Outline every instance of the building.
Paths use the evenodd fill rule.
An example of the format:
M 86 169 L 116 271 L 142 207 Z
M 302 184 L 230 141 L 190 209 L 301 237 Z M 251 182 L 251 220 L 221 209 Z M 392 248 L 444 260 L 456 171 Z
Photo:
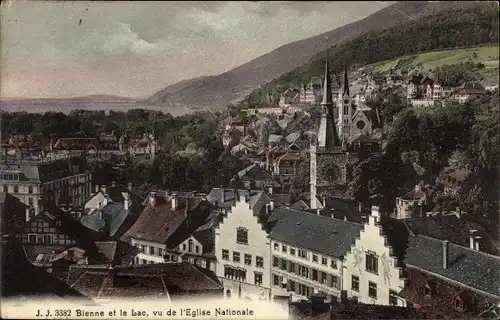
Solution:
M 191 237 L 198 227 L 204 225 L 211 212 L 211 207 L 204 195 L 185 193 L 177 193 L 166 191 L 153 191 L 144 202 L 144 209 L 131 227 L 125 233 L 122 237 L 123 241 L 128 242 L 140 249 L 140 253 L 135 257 L 135 265 L 159 263 L 169 263 L 185 261 L 198 264 L 197 260 L 204 260 L 208 269 L 212 260 L 210 254 L 200 241 Z
M 361 228 L 358 224 L 283 207 L 274 210 L 268 221 L 270 232 L 272 265 L 271 270 L 272 276 L 271 283 L 273 296 L 290 295 L 294 301 L 307 298 L 314 293 L 324 293 L 330 301 L 339 301 L 342 285 L 343 261 L 344 256 L 359 234 Z
M 91 192 L 91 176 L 87 169 L 85 156 L 79 153 L 75 154 L 70 153 L 57 156 L 34 159 L 6 160 L 0 164 L 0 182 L 3 186 L 3 192 L 14 195 L 31 208 L 27 220 L 41 212 L 40 200 L 41 198 L 59 203 L 69 203 L 76 207 L 83 207 Z
M 302 87 L 299 94 L 299 102 L 305 104 L 315 104 L 319 102 L 321 98 L 321 95 L 322 87 L 319 79 L 313 77 L 307 85 L 305 83 Z
M 425 205 L 427 202 L 427 195 L 420 184 L 415 186 L 415 188 L 402 197 L 396 197 L 396 217 L 399 219 L 404 219 L 414 217 L 420 217 L 424 216 L 426 211 Z
M 269 252 L 270 248 L 269 241 L 265 227 L 265 221 L 276 204 L 264 191 L 257 191 L 234 190 L 231 194 L 226 194 L 226 189 L 216 193 L 213 189 L 209 196 L 210 201 L 216 201 L 218 207 L 224 210 L 224 215 L 215 230 L 215 253 L 217 264 L 216 273 L 223 285 L 226 298 L 245 297 L 254 300 L 269 299 L 270 291 L 270 272 L 271 264 Z
M 479 83 L 465 83 L 456 90 L 452 98 L 457 101 L 458 101 L 458 103 L 462 104 L 472 99 L 478 99 L 485 95 L 486 91 L 483 85 Z
M 330 88 L 331 86 L 331 81 L 327 62 L 325 66 L 325 73 L 324 92 L 322 105 L 323 111 L 318 134 L 317 139 L 313 139 L 310 148 L 310 188 L 311 200 L 310 209 L 316 209 L 316 198 L 327 189 L 334 188 L 334 193 L 341 193 L 347 182 L 347 167 L 349 159 L 348 153 L 344 151 L 337 131 L 335 126 L 332 96 Z
M 192 298 L 221 297 L 223 293 L 222 287 L 215 277 L 208 275 L 189 263 L 173 263 L 165 264 L 134 266 L 117 266 L 113 268 L 93 266 L 71 266 L 66 284 L 81 294 L 98 302 L 119 298 L 130 298 L 148 300 L 164 300 L 168 302 L 180 299 Z
M 438 185 L 442 186 L 444 193 L 448 195 L 454 196 L 463 191 L 467 183 L 472 176 L 472 172 L 465 168 L 447 168 L 441 173 L 438 179 Z
M 258 190 L 256 189 L 266 190 L 270 187 L 273 188 L 277 188 L 281 186 L 274 178 L 271 174 L 256 164 L 252 164 L 252 165 L 238 172 L 236 176 L 237 181 L 241 183 L 243 188 L 247 189 Z
M 300 101 L 300 91 L 295 89 L 286 89 L 285 92 L 280 95 L 279 106 L 282 107 L 288 107 L 295 103 Z
M 382 228 L 379 223 L 380 215 L 378 211 L 378 207 L 373 207 L 368 223 L 364 225 L 364 229 L 360 233 L 359 238 L 353 243 L 351 248 L 346 255 L 344 263 L 345 268 L 343 275 L 344 288 L 350 298 L 354 297 L 360 302 L 370 304 L 375 304 L 399 306 L 404 306 L 404 302 L 398 302 L 398 293 L 405 288 L 404 276 L 401 261 L 399 261 L 393 248 L 389 246 L 385 236 L 382 232 Z

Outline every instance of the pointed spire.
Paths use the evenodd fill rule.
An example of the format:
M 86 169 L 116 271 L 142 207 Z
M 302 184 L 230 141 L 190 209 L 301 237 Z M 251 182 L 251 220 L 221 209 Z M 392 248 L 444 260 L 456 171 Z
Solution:
M 343 94 L 346 94 L 350 96 L 349 88 L 348 73 L 347 62 L 345 58 L 344 60 L 344 66 L 343 83 Z
M 331 86 L 331 80 L 329 67 L 328 63 L 328 59 L 325 64 L 325 72 L 323 86 L 323 99 L 321 105 L 325 107 L 327 107 L 331 105 L 333 106 L 333 102 Z
M 322 142 L 319 144 L 327 148 L 341 146 L 340 141 L 337 130 L 335 126 L 334 115 L 332 92 L 330 72 L 327 59 L 325 66 L 325 71 L 323 89 L 323 100 L 321 104 L 323 108 L 323 118 L 320 127 L 320 134 L 326 135 L 318 138 Z M 325 126 L 323 130 L 321 128 L 323 125 Z

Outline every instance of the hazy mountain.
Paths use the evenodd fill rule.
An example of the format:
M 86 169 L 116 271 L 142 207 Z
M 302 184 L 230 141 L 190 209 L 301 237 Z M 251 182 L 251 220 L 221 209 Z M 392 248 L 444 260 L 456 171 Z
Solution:
M 218 109 L 224 108 L 228 102 L 235 102 L 242 99 L 258 86 L 266 83 L 297 67 L 306 63 L 317 54 L 331 47 L 355 38 L 367 32 L 386 29 L 413 20 L 417 20 L 421 18 L 441 11 L 475 6 L 474 1 L 431 2 L 417 1 L 415 2 L 400 2 L 379 11 L 363 19 L 317 36 L 296 42 L 288 44 L 232 70 L 216 76 L 209 76 L 180 82 L 157 92 L 147 101 L 150 103 L 168 105 L 185 105 L 191 107 L 217 108 Z

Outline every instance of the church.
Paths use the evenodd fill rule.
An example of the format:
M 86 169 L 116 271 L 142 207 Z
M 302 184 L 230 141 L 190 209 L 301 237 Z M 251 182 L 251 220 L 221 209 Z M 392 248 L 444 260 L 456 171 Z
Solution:
M 379 144 L 378 139 L 373 138 L 375 124 L 372 111 L 368 108 L 356 108 L 352 102 L 349 87 L 347 64 L 344 66 L 343 81 L 339 90 L 336 109 L 334 106 L 332 88 L 332 83 L 328 62 L 325 65 L 322 100 L 321 104 L 322 110 L 322 115 L 318 132 L 316 138 L 311 140 L 310 153 L 310 209 L 317 209 L 317 199 L 325 195 L 339 197 L 344 197 L 352 174 L 352 168 L 360 151 L 365 150 L 371 151 L 377 148 Z

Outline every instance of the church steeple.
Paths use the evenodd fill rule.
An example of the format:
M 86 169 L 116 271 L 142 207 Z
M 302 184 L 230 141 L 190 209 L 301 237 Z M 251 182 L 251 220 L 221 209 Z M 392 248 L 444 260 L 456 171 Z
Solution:
M 327 148 L 341 145 L 337 130 L 335 126 L 334 115 L 333 102 L 331 80 L 329 66 L 326 60 L 325 66 L 325 71 L 323 89 L 323 99 L 321 105 L 323 108 L 323 118 L 320 127 L 323 125 L 325 126 L 325 131 L 320 133 L 326 135 L 323 137 L 319 136 L 319 142 L 320 146 Z
M 347 63 L 348 62 L 344 61 L 344 65 L 343 80 L 343 90 L 342 94 L 345 95 L 350 96 L 349 87 L 348 74 Z

